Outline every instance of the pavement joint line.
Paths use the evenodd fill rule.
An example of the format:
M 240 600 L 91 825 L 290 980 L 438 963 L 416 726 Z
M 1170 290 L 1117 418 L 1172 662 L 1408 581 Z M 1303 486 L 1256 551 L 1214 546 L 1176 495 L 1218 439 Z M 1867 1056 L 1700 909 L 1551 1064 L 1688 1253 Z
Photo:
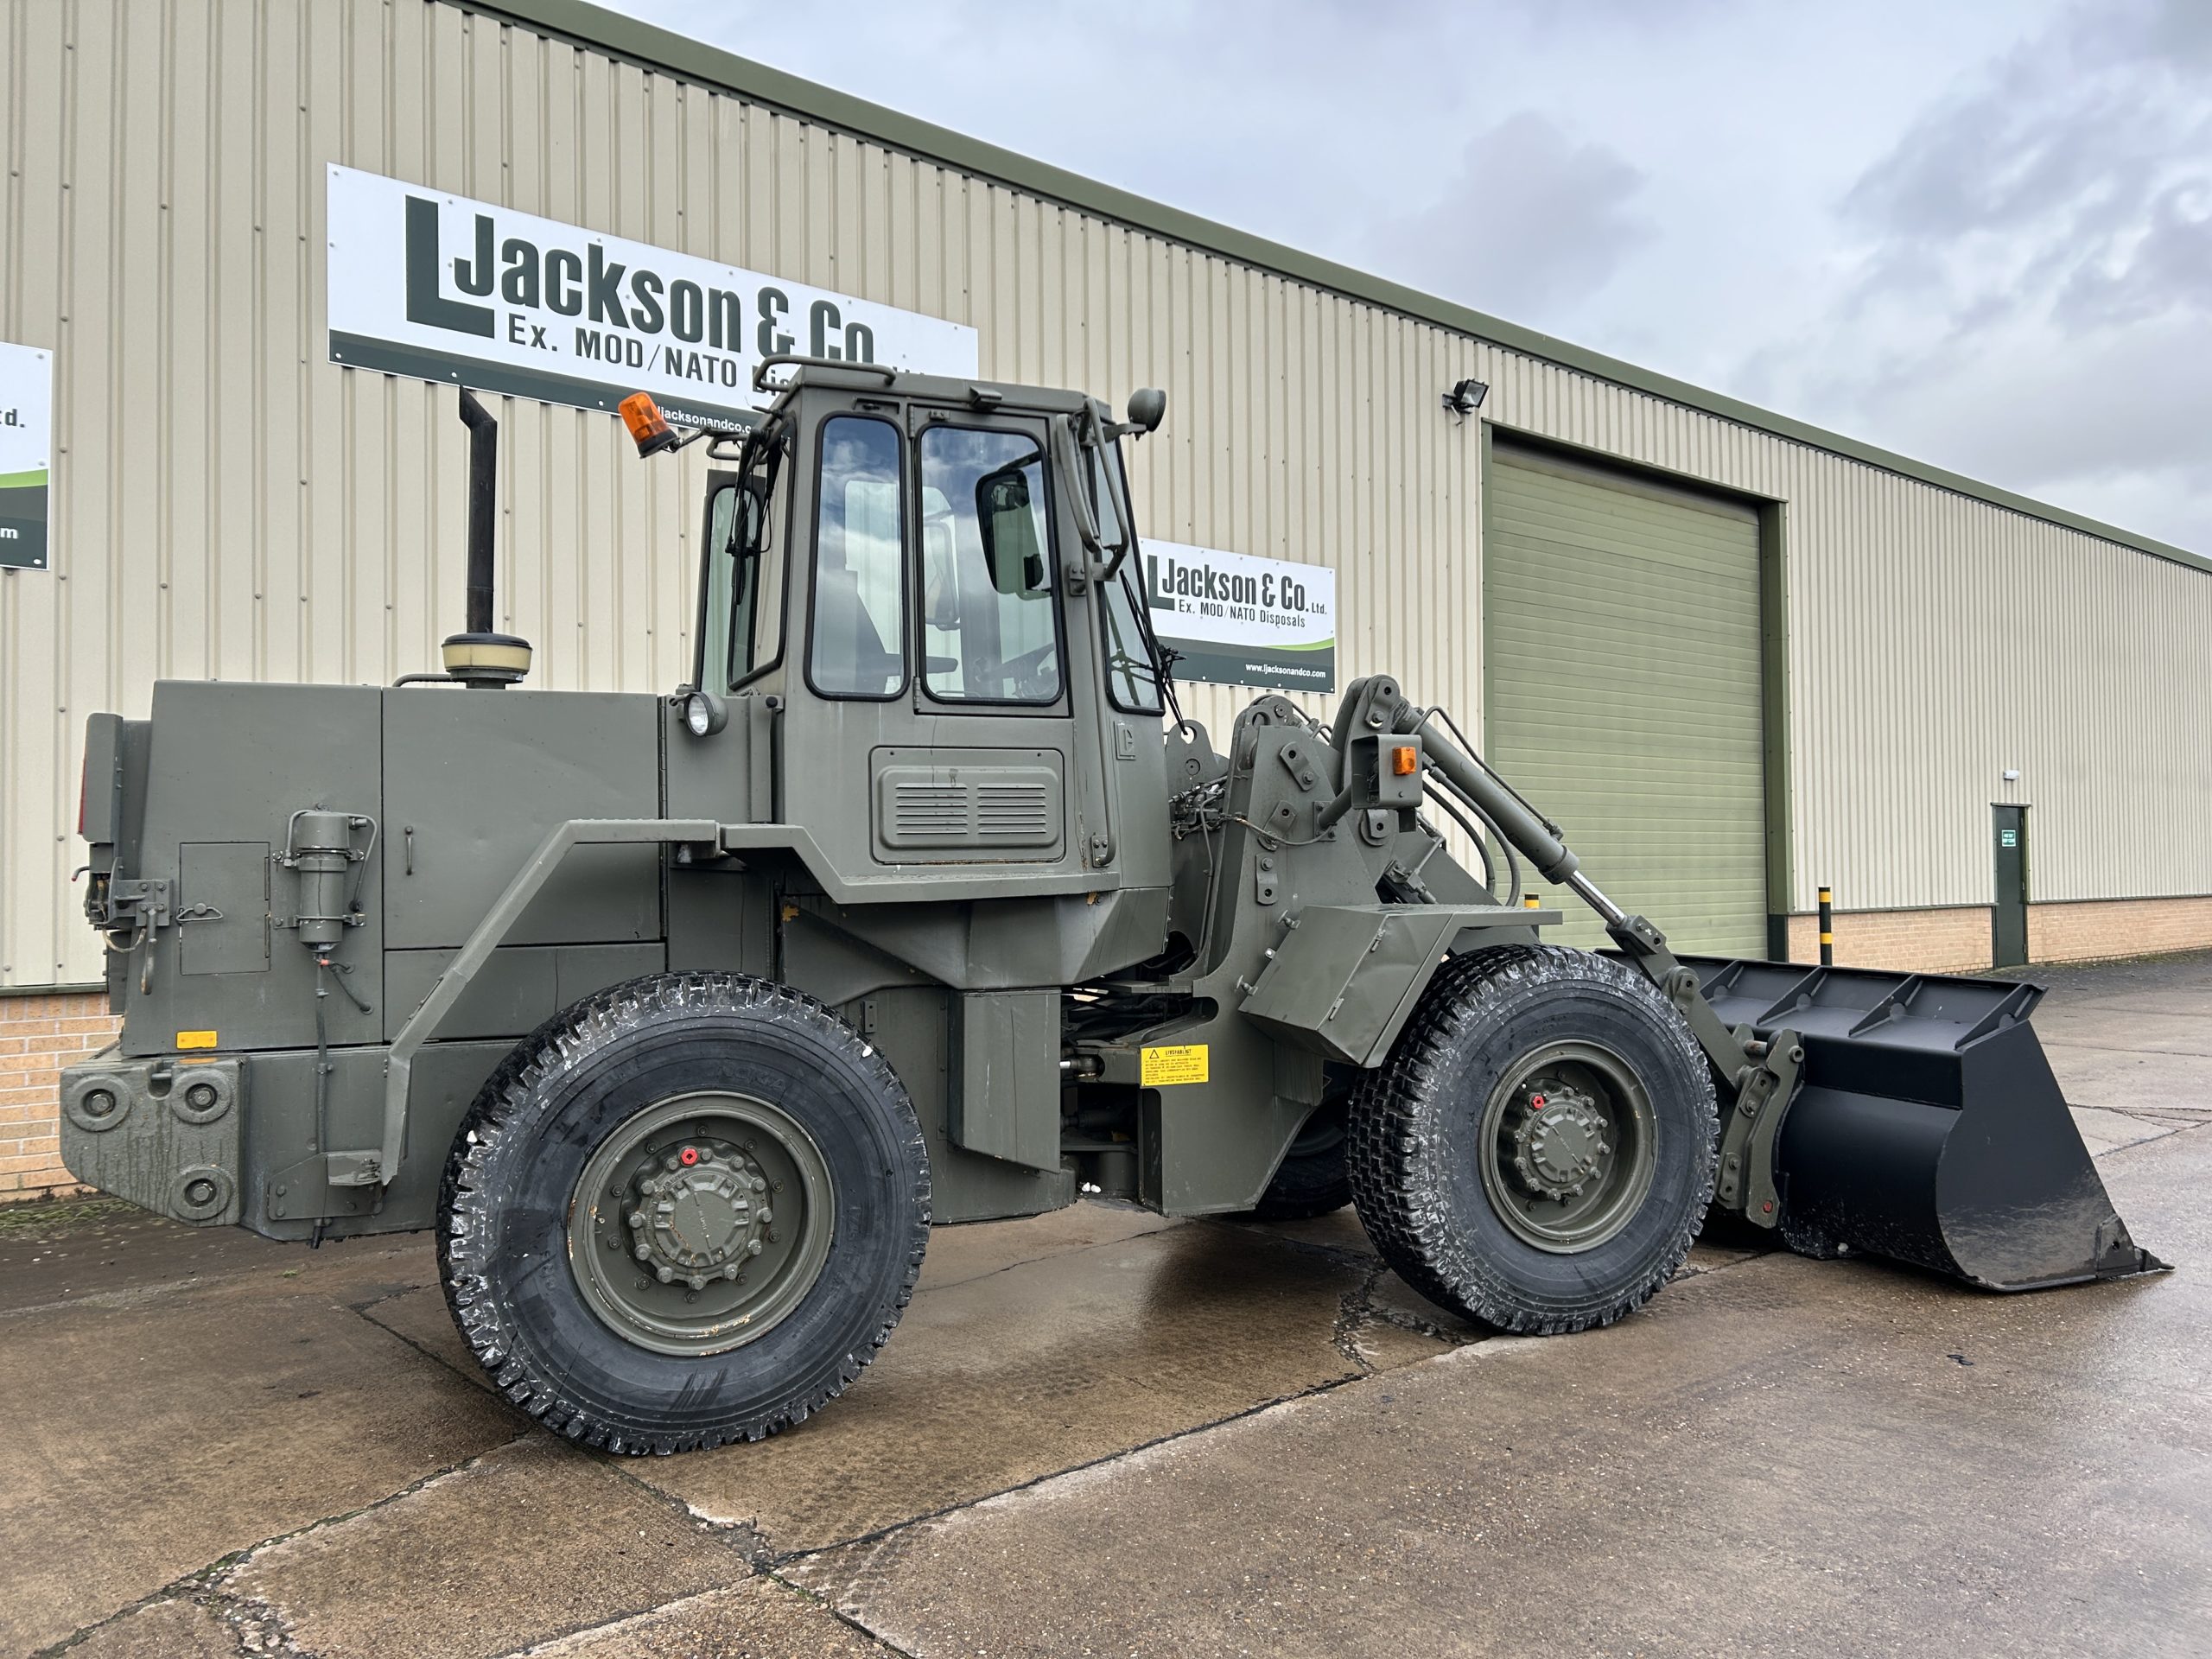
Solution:
M 1717 1275 L 1777 1256 L 1791 1255 L 1785 1246 L 1777 1244 L 1770 1248 L 1745 1247 L 1743 1253 L 1731 1260 L 1710 1265 L 1690 1266 L 1687 1262 L 1655 1294 L 1655 1297 L 1664 1294 L 1669 1285 L 1694 1278 Z M 1718 1249 L 1729 1247 L 1713 1246 Z
M 1343 1266 L 1363 1268 L 1381 1259 L 1376 1252 L 1322 1241 L 1297 1237 L 1274 1230 L 1273 1224 L 1261 1221 L 1237 1221 L 1221 1217 L 1194 1217 L 1197 1224 L 1219 1228 L 1298 1252 L 1318 1255 Z
M 2177 1049 L 2145 1049 L 2139 1044 L 2134 1045 L 2093 1042 L 2066 1036 L 2048 1036 L 2039 1033 L 2038 1036 L 2046 1049 L 2075 1047 L 2141 1056 L 2161 1055 L 2183 1058 L 2212 1058 L 2212 1050 Z
M 422 1290 L 437 1287 L 440 1281 L 435 1279 L 402 1284 L 362 1300 L 340 1304 L 348 1311 L 365 1316 L 372 1309 Z
M 425 1345 L 406 1333 L 371 1317 L 366 1308 L 382 1305 L 375 1302 L 359 1309 L 346 1309 L 470 1385 L 482 1387 L 512 1413 L 522 1415 L 480 1366 L 473 1370 L 454 1363 L 448 1356 Z M 530 1426 L 534 1429 L 540 1427 L 532 1420 Z
M 2115 1159 L 2145 1147 L 2157 1146 L 2165 1141 L 2184 1135 L 2212 1129 L 2212 1122 L 2179 1123 L 2169 1133 L 2148 1136 L 2115 1147 L 2107 1154 L 2093 1154 L 2093 1162 L 2100 1164 L 2107 1159 Z
M 763 1576 L 827 1611 L 838 1622 L 859 1634 L 869 1643 L 904 1659 L 919 1659 L 913 1650 L 899 1645 L 861 1620 L 808 1587 L 788 1580 L 779 1571 L 772 1567 L 763 1570 Z
M 2140 1122 L 2163 1122 L 2170 1119 L 2183 1122 L 2196 1121 L 2202 1115 L 2189 1109 L 2161 1109 L 2121 1106 L 2103 1106 L 2083 1103 L 2067 1102 L 2069 1110 L 2091 1110 L 2124 1116 Z
M 523 1434 L 427 1473 L 384 1496 L 340 1514 L 318 1517 L 295 1528 L 225 1553 L 200 1567 L 187 1571 L 144 1595 L 83 1626 L 55 1643 L 34 1651 L 29 1659 L 51 1659 L 81 1643 L 97 1632 L 157 1603 L 170 1599 L 206 1599 L 248 1605 L 251 1600 L 227 1588 L 222 1581 L 225 1576 L 261 1551 L 386 1507 L 474 1465 L 492 1452 L 514 1446 L 540 1432 L 535 1427 Z
M 1359 1350 L 1356 1339 L 1357 1331 L 1367 1319 L 1376 1315 L 1370 1300 L 1388 1268 L 1377 1259 L 1368 1265 L 1357 1284 L 1343 1294 L 1332 1332 L 1332 1345 L 1360 1375 L 1376 1375 L 1378 1367 Z
M 629 1457 L 593 1449 L 581 1453 L 644 1492 L 654 1502 L 681 1517 L 688 1524 L 720 1539 L 728 1540 L 753 1573 L 766 1573 L 774 1554 L 755 1520 L 720 1521 L 703 1515 L 682 1498 L 642 1478 L 635 1470 L 658 1464 L 659 1459 Z
M 1236 1425 L 1279 1408 L 1332 1393 L 1350 1384 L 1385 1380 L 1391 1373 L 1408 1367 L 1394 1367 L 1389 1371 L 1365 1370 L 1324 1381 L 1297 1391 L 1266 1400 L 1224 1415 L 1063 1467 L 1046 1471 L 1019 1482 L 848 1537 L 810 1548 L 772 1554 L 761 1570 L 780 1580 L 783 1568 L 836 1551 L 883 1542 L 896 1535 L 1063 1478 L 1098 1470 L 1174 1443 Z M 1492 1345 L 1487 1340 L 1463 1344 L 1455 1353 Z
M 976 1283 L 1024 1266 L 1086 1253 L 1158 1236 L 1188 1224 L 1181 1218 L 1161 1217 L 1162 1224 L 1112 1240 L 1100 1240 L 1061 1250 L 1044 1252 L 973 1274 L 966 1277 L 918 1287 L 913 1294 L 917 1297 Z
M 718 1586 L 603 1621 L 537 1637 L 523 1647 L 501 1650 L 489 1659 L 534 1659 L 556 1653 L 562 1645 L 587 1636 L 621 1635 L 652 1620 L 697 1605 L 751 1581 L 766 1581 L 821 1607 L 841 1624 L 850 1628 L 873 1645 L 906 1659 L 916 1659 L 907 1649 L 896 1646 L 808 1589 L 765 1570 L 737 1586 Z

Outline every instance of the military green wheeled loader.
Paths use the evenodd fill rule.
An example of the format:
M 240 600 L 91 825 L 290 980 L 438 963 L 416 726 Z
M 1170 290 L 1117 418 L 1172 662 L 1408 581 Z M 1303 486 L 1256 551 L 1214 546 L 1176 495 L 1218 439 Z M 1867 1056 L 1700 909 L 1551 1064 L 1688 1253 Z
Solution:
M 2154 1268 L 2112 1211 L 2026 1020 L 2036 990 L 1993 982 L 1682 958 L 1585 877 L 1556 829 L 1488 770 L 1449 720 L 1379 675 L 1352 683 L 1327 725 L 1278 695 L 1258 697 L 1219 745 L 1179 717 L 1141 577 L 1120 446 L 1159 425 L 1165 400 L 1140 392 L 1122 421 L 1084 395 L 782 359 L 761 366 L 767 408 L 742 435 L 677 435 L 641 400 L 625 409 L 643 451 L 709 442 L 695 679 L 668 696 L 521 690 L 529 647 L 492 626 L 494 423 L 474 399 L 468 631 L 447 642 L 446 671 L 383 687 L 161 683 L 148 720 L 91 719 L 81 823 L 121 1042 L 63 1075 L 63 1156 L 79 1179 L 176 1219 L 308 1243 L 432 1226 L 452 1312 L 498 1386 L 553 1430 L 621 1452 L 669 1452 L 776 1432 L 840 1394 L 889 1335 L 913 1288 L 931 1224 L 1042 1212 L 1093 1190 L 1171 1215 L 1315 1213 L 1351 1201 L 1389 1264 L 1436 1302 L 1502 1332 L 1577 1332 L 1634 1311 L 1676 1270 L 1711 1206 L 1815 1255 L 1859 1248 L 2006 1290 Z M 1616 948 L 1592 955 L 1541 943 L 1559 913 L 1523 905 L 1528 870 L 1595 907 Z

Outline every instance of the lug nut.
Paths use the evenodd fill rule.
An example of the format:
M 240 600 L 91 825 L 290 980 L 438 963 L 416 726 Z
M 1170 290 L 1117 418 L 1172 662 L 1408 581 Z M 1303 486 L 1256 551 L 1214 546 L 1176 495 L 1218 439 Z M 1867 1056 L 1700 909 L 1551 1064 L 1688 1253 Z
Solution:
M 656 1275 L 661 1284 L 668 1284 L 673 1281 L 674 1276 L 673 1269 L 664 1264 L 656 1268 Z
M 688 1276 L 686 1282 L 691 1291 L 696 1292 L 704 1289 L 707 1281 L 704 1276 L 695 1273 Z
M 632 1211 L 626 1217 L 627 1224 L 634 1229 L 642 1229 L 645 1224 L 647 1219 L 642 1209 Z
M 633 1253 L 637 1260 L 643 1262 L 649 1260 L 651 1254 L 650 1247 L 646 1243 L 640 1243 L 636 1246 Z

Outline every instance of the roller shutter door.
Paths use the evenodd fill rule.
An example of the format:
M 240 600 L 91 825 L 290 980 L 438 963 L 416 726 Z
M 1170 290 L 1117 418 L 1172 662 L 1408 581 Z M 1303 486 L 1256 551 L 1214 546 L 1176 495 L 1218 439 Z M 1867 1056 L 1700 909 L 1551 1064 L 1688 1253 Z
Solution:
M 1498 443 L 1494 450 L 1485 540 L 1487 741 L 1492 763 L 1566 832 L 1592 880 L 1627 909 L 1649 915 L 1679 950 L 1764 957 L 1766 939 L 1758 524 L 1751 505 Z M 1560 942 L 1595 946 L 1607 942 L 1593 916 L 1568 893 L 1544 891 L 1569 917 Z

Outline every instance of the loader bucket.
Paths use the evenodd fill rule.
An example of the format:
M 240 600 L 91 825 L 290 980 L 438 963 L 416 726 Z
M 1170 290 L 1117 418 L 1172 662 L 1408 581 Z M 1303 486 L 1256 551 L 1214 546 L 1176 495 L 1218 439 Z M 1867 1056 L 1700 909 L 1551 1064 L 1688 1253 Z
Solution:
M 1796 1031 L 1805 1050 L 1800 1081 L 1774 1145 L 1785 1242 L 1812 1255 L 1847 1245 L 2005 1292 L 2160 1271 L 2166 1265 L 2134 1244 L 2111 1203 L 2028 1019 L 2042 988 L 2005 981 L 1688 958 L 1723 1020 L 1768 1039 L 1776 1031 Z

